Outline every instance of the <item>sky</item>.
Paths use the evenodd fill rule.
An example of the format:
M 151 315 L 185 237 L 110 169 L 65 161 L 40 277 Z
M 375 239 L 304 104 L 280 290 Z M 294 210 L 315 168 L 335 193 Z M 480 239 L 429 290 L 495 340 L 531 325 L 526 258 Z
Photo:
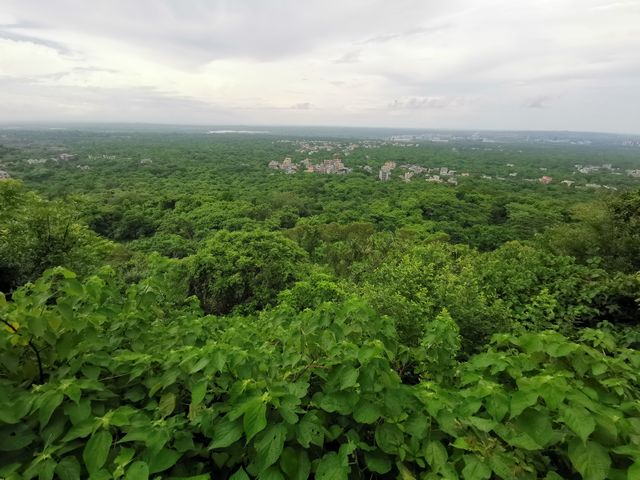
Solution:
M 0 5 L 0 123 L 47 122 L 118 122 L 227 125 L 329 125 L 462 129 L 561 130 L 640 133 L 640 0 L 233 0 L 1 0 Z

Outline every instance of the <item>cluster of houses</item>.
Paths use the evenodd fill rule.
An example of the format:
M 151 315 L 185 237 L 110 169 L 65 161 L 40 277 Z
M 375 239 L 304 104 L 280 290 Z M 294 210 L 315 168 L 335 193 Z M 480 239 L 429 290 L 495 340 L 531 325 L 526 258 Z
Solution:
M 306 158 L 297 165 L 290 157 L 286 157 L 281 163 L 274 161 L 270 161 L 268 165 L 270 169 L 282 171 L 287 174 L 292 174 L 301 170 L 308 173 L 333 174 L 347 174 L 353 170 L 345 166 L 340 158 L 322 160 L 322 163 L 317 164 L 313 164 L 309 158 Z
M 587 165 L 575 164 L 574 166 L 577 172 L 582 174 L 586 174 L 597 173 L 603 171 L 611 172 L 618 169 L 613 168 L 611 164 L 595 165 Z
M 74 159 L 76 155 L 65 153 L 60 153 L 57 157 L 45 158 L 31 158 L 23 160 L 30 165 L 45 164 L 49 161 L 58 162 L 63 161 L 68 161 Z
M 433 183 L 448 183 L 453 185 L 457 185 L 458 181 L 456 177 L 456 171 L 445 167 L 438 167 L 432 168 L 409 164 L 399 166 L 404 171 L 401 177 L 404 182 L 410 182 L 413 177 L 417 175 L 426 175 L 426 181 Z M 396 162 L 386 162 L 380 169 L 378 177 L 380 181 L 387 181 L 391 179 L 391 171 L 396 168 Z M 469 173 L 465 172 L 460 174 L 462 176 L 469 176 Z
M 378 178 L 382 181 L 389 181 L 391 178 L 391 171 L 395 169 L 396 167 L 396 162 L 390 161 L 388 161 L 380 168 Z

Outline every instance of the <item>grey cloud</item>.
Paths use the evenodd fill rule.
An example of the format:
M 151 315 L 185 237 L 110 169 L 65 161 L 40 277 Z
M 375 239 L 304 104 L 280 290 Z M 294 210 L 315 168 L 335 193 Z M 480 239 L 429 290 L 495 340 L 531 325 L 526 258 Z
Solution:
M 290 108 L 294 110 L 309 110 L 313 108 L 314 107 L 312 103 L 308 102 L 301 102 L 303 103 L 298 103 L 291 106 Z
M 8 11 L 17 16 L 21 22 L 29 22 L 34 18 L 38 18 L 38 29 L 43 32 L 52 27 L 117 39 L 137 50 L 145 49 L 149 55 L 160 55 L 182 64 L 201 63 L 223 58 L 238 57 L 267 61 L 308 52 L 331 41 L 356 41 L 375 32 L 383 32 L 395 24 L 406 25 L 415 22 L 415 12 L 419 12 L 418 19 L 431 10 L 438 11 L 441 7 L 426 6 L 419 0 L 406 0 L 404 9 L 396 9 L 387 15 L 379 14 L 388 9 L 386 0 L 326 0 L 322 2 L 296 2 L 277 0 L 248 0 L 241 2 L 229 2 L 221 0 L 193 0 L 181 2 L 149 0 L 112 0 L 108 2 L 72 0 L 57 0 L 54 8 L 45 8 L 39 0 L 5 0 Z
M 539 109 L 545 108 L 549 106 L 549 102 L 551 102 L 552 98 L 551 96 L 543 95 L 534 98 L 526 102 L 525 106 L 528 108 Z
M 359 61 L 361 53 L 359 50 L 353 50 L 347 52 L 337 59 L 336 59 L 334 63 L 341 64 L 351 64 L 356 63 Z
M 73 50 L 62 43 L 44 39 L 34 36 L 22 34 L 17 32 L 13 29 L 0 26 L 0 39 L 4 39 L 22 42 L 27 42 L 47 47 L 55 50 L 62 54 L 70 54 Z
M 451 28 L 451 25 L 445 24 L 441 25 L 437 25 L 426 27 L 417 27 L 398 32 L 386 34 L 371 37 L 363 41 L 362 44 L 377 43 L 383 43 L 399 39 L 421 35 L 427 35 Z
M 241 117 L 233 110 L 214 105 L 189 97 L 169 94 L 150 88 L 85 88 L 52 86 L 26 83 L 16 79 L 0 79 L 0 103 L 4 104 L 0 112 L 0 122 L 41 120 L 57 122 L 68 121 L 132 122 L 183 123 L 237 122 Z
M 399 99 L 396 99 L 388 105 L 388 108 L 392 110 L 410 110 L 433 109 L 442 109 L 459 105 L 462 103 L 461 99 L 448 97 L 434 96 L 429 97 L 411 97 Z

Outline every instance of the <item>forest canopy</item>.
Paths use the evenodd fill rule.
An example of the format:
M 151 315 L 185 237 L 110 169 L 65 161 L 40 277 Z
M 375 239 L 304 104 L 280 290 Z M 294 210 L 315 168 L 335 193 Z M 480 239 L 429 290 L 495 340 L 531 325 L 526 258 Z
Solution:
M 637 165 L 637 149 L 607 146 L 461 143 L 456 146 L 371 139 L 317 138 L 139 132 L 126 136 L 115 133 L 19 131 L 3 137 L 0 166 L 13 177 L 0 182 L 0 478 L 15 479 L 339 479 L 640 479 L 640 328 L 640 181 L 625 172 Z

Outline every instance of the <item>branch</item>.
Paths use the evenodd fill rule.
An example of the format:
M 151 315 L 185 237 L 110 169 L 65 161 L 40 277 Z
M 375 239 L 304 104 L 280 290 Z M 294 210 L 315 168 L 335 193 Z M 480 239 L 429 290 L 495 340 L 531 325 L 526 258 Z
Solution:
M 35 346 L 32 341 L 32 339 L 28 340 L 28 344 L 35 354 L 38 366 L 39 372 L 39 383 L 42 384 L 44 383 L 44 374 L 39 350 Z M 4 319 L 0 319 L 0 321 L 10 328 L 17 336 L 23 336 L 14 326 Z

